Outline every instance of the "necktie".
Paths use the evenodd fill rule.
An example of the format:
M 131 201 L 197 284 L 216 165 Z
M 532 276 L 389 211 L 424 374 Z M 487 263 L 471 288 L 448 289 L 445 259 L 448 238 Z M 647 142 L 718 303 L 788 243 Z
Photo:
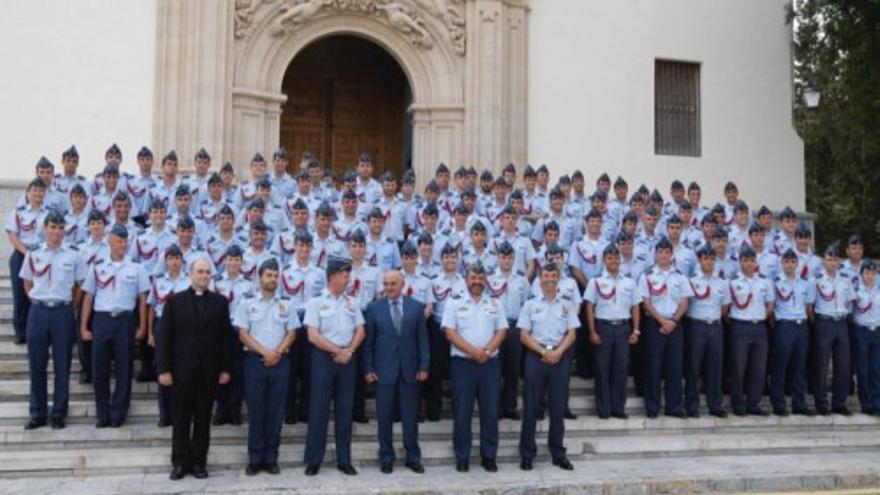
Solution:
M 391 311 L 394 328 L 398 335 L 402 334 L 401 333 L 401 329 L 402 315 L 400 309 L 399 304 L 397 300 L 392 302 L 392 311 Z

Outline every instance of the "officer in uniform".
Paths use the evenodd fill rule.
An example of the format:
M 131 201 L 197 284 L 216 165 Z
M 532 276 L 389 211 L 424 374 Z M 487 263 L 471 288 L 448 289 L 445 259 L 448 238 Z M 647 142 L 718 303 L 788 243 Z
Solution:
M 92 373 L 95 391 L 97 427 L 102 428 L 107 426 L 118 427 L 125 422 L 130 402 L 133 361 L 132 356 L 134 340 L 144 338 L 146 331 L 146 295 L 150 287 L 149 276 L 144 268 L 126 257 L 128 246 L 128 232 L 123 225 L 113 225 L 110 235 L 110 258 L 96 262 L 90 269 L 83 284 L 84 298 L 80 326 L 83 341 L 92 341 Z M 110 399 L 110 359 L 115 362 L 116 387 Z
M 576 337 L 575 333 L 580 323 L 577 314 L 570 309 L 570 301 L 562 297 L 557 288 L 561 267 L 553 263 L 546 263 L 541 270 L 541 296 L 530 299 L 522 306 L 516 326 L 520 329 L 521 341 L 527 352 L 525 358 L 525 382 L 523 390 L 524 414 L 521 430 L 519 446 L 522 470 L 531 470 L 533 460 L 537 452 L 535 436 L 536 418 L 543 396 L 547 393 L 549 400 L 549 412 L 550 424 L 548 442 L 553 464 L 565 470 L 572 470 L 573 466 L 566 457 L 566 450 L 563 445 L 564 429 L 563 413 L 566 406 L 569 393 L 569 375 L 572 353 L 568 351 L 574 344 Z M 635 292 L 632 286 L 630 294 Z
M 688 308 L 688 299 L 692 294 L 687 278 L 672 265 L 672 244 L 665 238 L 661 238 L 655 246 L 656 265 L 644 273 L 639 282 L 640 294 L 646 317 L 644 344 L 645 360 L 645 405 L 647 417 L 652 419 L 657 417 L 661 404 L 660 392 L 661 382 L 665 382 L 665 415 L 682 418 L 686 417 L 682 402 L 682 387 L 684 335 L 680 323 Z
M 305 454 L 306 475 L 312 476 L 317 474 L 324 457 L 331 399 L 334 404 L 334 419 L 337 466 L 340 471 L 347 475 L 357 475 L 356 471 L 351 462 L 352 413 L 357 369 L 355 355 L 364 338 L 364 319 L 356 300 L 346 294 L 351 268 L 351 261 L 334 257 L 327 260 L 327 288 L 320 296 L 310 299 L 306 308 L 304 324 L 312 347 L 311 360 L 311 390 L 309 416 Z
M 183 256 L 181 250 L 175 243 L 165 249 L 163 254 L 168 271 L 153 279 L 147 302 L 151 310 L 148 316 L 148 333 L 147 346 L 154 349 L 162 349 L 157 343 L 161 337 L 160 333 L 162 312 L 166 301 L 176 293 L 184 291 L 190 287 L 190 280 L 182 273 Z M 160 384 L 158 393 L 159 415 L 158 427 L 162 428 L 170 426 L 174 416 L 171 398 L 171 388 Z M 152 362 L 142 360 L 142 366 L 153 366 Z
M 856 287 L 852 310 L 853 321 L 855 329 L 853 346 L 855 347 L 856 367 L 858 382 L 858 394 L 863 414 L 880 415 L 880 357 L 880 331 L 880 291 L 876 284 L 876 264 L 870 260 L 862 261 L 860 273 L 860 282 Z
M 30 384 L 30 420 L 24 427 L 29 430 L 47 425 L 47 370 L 50 346 L 52 350 L 53 369 L 55 374 L 51 425 L 53 429 L 64 428 L 68 405 L 68 391 L 72 349 L 76 341 L 75 336 L 76 329 L 72 302 L 74 291 L 84 279 L 86 270 L 85 261 L 77 249 L 62 244 L 65 228 L 64 215 L 51 210 L 45 217 L 43 225 L 46 239 L 45 243 L 36 249 L 27 253 L 19 275 L 23 281 L 24 288 L 31 302 L 26 327 Z
M 731 327 L 729 356 L 731 362 L 730 373 L 730 403 L 734 414 L 738 416 L 749 414 L 765 417 L 768 413 L 761 408 L 760 403 L 765 386 L 766 368 L 768 345 L 766 319 L 772 315 L 775 296 L 774 290 L 770 281 L 758 273 L 757 254 L 750 245 L 745 244 L 739 250 L 740 274 L 730 282 L 731 305 L 728 313 Z
M 45 217 L 49 211 L 44 205 L 46 186 L 39 178 L 35 178 L 28 184 L 26 192 L 27 204 L 18 207 L 9 213 L 6 225 L 7 234 L 14 249 L 10 257 L 9 266 L 13 297 L 13 324 L 16 344 L 23 344 L 26 339 L 26 322 L 30 306 L 30 301 L 27 296 L 20 274 L 26 254 L 39 246 L 43 239 L 43 226 Z
M 785 390 L 790 387 L 792 399 L 792 413 L 802 415 L 812 415 L 805 401 L 806 387 L 806 367 L 810 333 L 807 324 L 807 304 L 815 299 L 815 285 L 797 276 L 798 256 L 792 248 L 788 248 L 782 255 L 782 273 L 776 276 L 773 282 L 775 296 L 774 313 L 775 322 L 773 336 L 773 346 L 771 380 L 771 400 L 774 414 L 780 416 L 788 416 L 785 395 Z
M 705 244 L 697 252 L 697 261 L 696 274 L 689 279 L 692 295 L 689 302 L 686 324 L 686 341 L 685 364 L 686 375 L 685 398 L 685 408 L 689 417 L 699 417 L 699 380 L 705 368 L 704 380 L 707 406 L 710 414 L 721 419 L 728 416 L 723 409 L 722 378 L 724 350 L 724 338 L 722 320 L 722 315 L 727 311 L 729 303 L 729 284 L 724 278 L 715 274 L 715 252 L 710 244 Z
M 431 354 L 429 377 L 423 388 L 427 421 L 433 422 L 438 421 L 442 410 L 443 388 L 443 382 L 450 372 L 450 344 L 443 331 L 441 323 L 444 308 L 455 295 L 462 294 L 466 289 L 465 281 L 459 272 L 458 254 L 455 248 L 447 243 L 441 248 L 442 270 L 438 275 L 431 277 L 431 288 L 434 307 L 432 320 L 429 324 L 429 338 Z
M 815 382 L 814 397 L 817 413 L 824 416 L 833 413 L 848 416 L 852 414 L 845 404 L 850 387 L 850 344 L 846 322 L 849 306 L 854 299 L 853 283 L 838 271 L 839 255 L 836 246 L 832 245 L 825 250 L 822 271 L 813 281 L 816 289 L 813 304 L 815 315 L 815 329 L 813 347 L 815 362 Z M 827 381 L 829 361 L 833 362 L 832 404 L 829 410 L 827 392 Z
M 468 472 L 471 446 L 471 422 L 475 400 L 479 401 L 480 423 L 480 452 L 484 469 L 489 472 L 497 472 L 496 457 L 498 442 L 498 402 L 500 391 L 500 363 L 497 358 L 499 349 L 506 335 L 508 325 L 505 313 L 498 300 L 485 294 L 486 274 L 481 264 L 468 267 L 466 274 L 467 295 L 453 295 L 443 309 L 441 325 L 451 345 L 451 369 L 454 418 L 453 443 L 457 472 Z
M 263 470 L 271 474 L 279 474 L 278 457 L 290 371 L 290 361 L 287 357 L 288 351 L 296 336 L 296 331 L 301 325 L 299 319 L 288 298 L 277 295 L 279 268 L 277 261 L 273 258 L 263 262 L 258 269 L 259 290 L 245 295 L 233 319 L 233 326 L 238 328 L 241 341 L 246 348 L 243 370 L 249 422 L 248 433 L 248 447 L 249 461 L 245 473 L 252 476 Z
M 228 350 L 231 355 L 231 378 L 229 384 L 221 385 L 217 390 L 215 414 L 211 424 L 218 426 L 228 423 L 234 425 L 241 425 L 241 406 L 243 395 L 243 363 L 244 357 L 242 345 L 238 335 L 238 330 L 231 326 Z M 254 286 L 253 282 L 244 277 L 241 270 L 243 251 L 239 245 L 231 244 L 226 250 L 223 256 L 223 262 L 226 269 L 221 273 L 216 275 L 211 286 L 211 290 L 225 297 L 229 304 L 229 311 L 230 319 L 234 317 L 245 294 L 254 292 Z
M 591 279 L 588 283 L 583 297 L 586 302 L 587 323 L 590 342 L 596 347 L 594 372 L 597 410 L 600 419 L 607 419 L 611 416 L 621 419 L 629 417 L 625 411 L 630 345 L 636 344 L 639 338 L 640 310 L 641 297 L 634 280 L 627 275 L 620 273 L 620 253 L 616 245 L 610 244 L 603 251 L 604 270 L 602 275 Z
M 500 354 L 503 382 L 500 399 L 500 405 L 501 417 L 518 421 L 520 417 L 517 411 L 517 400 L 518 386 L 523 360 L 523 351 L 519 328 L 516 323 L 524 303 L 529 297 L 529 283 L 522 272 L 514 272 L 513 267 L 515 256 L 514 248 L 509 242 L 504 241 L 499 245 L 498 270 L 488 276 L 486 288 L 491 298 L 498 299 L 503 307 L 505 315 L 508 321 L 508 334 L 501 345 Z

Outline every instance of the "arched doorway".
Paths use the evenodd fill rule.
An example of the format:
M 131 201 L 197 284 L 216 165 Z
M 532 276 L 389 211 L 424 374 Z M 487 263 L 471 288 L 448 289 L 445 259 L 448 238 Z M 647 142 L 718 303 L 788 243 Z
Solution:
M 335 35 L 313 42 L 298 53 L 289 64 L 283 78 L 282 91 L 288 98 L 282 106 L 279 142 L 291 152 L 291 167 L 295 168 L 303 151 L 310 151 L 339 176 L 346 171 L 355 168 L 359 154 L 365 150 L 373 155 L 376 174 L 389 169 L 398 176 L 412 165 L 412 123 L 408 109 L 412 102 L 412 92 L 406 76 L 397 61 L 381 47 L 363 38 L 349 35 Z

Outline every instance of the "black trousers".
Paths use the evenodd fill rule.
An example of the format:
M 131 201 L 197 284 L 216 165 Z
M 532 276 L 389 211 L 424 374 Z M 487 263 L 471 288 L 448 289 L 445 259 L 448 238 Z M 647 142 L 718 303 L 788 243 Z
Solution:
M 210 441 L 211 412 L 215 397 L 217 386 L 218 376 L 214 375 L 210 376 L 203 372 L 197 372 L 191 381 L 174 381 L 172 388 L 172 399 L 175 405 L 172 446 L 172 465 L 188 468 L 205 465 Z
M 431 357 L 430 362 L 429 377 L 422 389 L 426 407 L 426 414 L 429 418 L 438 417 L 442 412 L 443 381 L 449 375 L 450 352 L 450 344 L 439 323 L 435 318 L 431 318 L 428 323 L 429 340 Z

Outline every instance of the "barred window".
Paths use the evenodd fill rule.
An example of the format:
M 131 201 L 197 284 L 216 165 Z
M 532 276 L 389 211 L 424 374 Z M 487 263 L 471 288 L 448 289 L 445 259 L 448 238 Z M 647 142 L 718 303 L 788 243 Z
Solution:
M 655 60 L 655 154 L 662 155 L 701 156 L 700 91 L 700 64 L 663 60 Z

